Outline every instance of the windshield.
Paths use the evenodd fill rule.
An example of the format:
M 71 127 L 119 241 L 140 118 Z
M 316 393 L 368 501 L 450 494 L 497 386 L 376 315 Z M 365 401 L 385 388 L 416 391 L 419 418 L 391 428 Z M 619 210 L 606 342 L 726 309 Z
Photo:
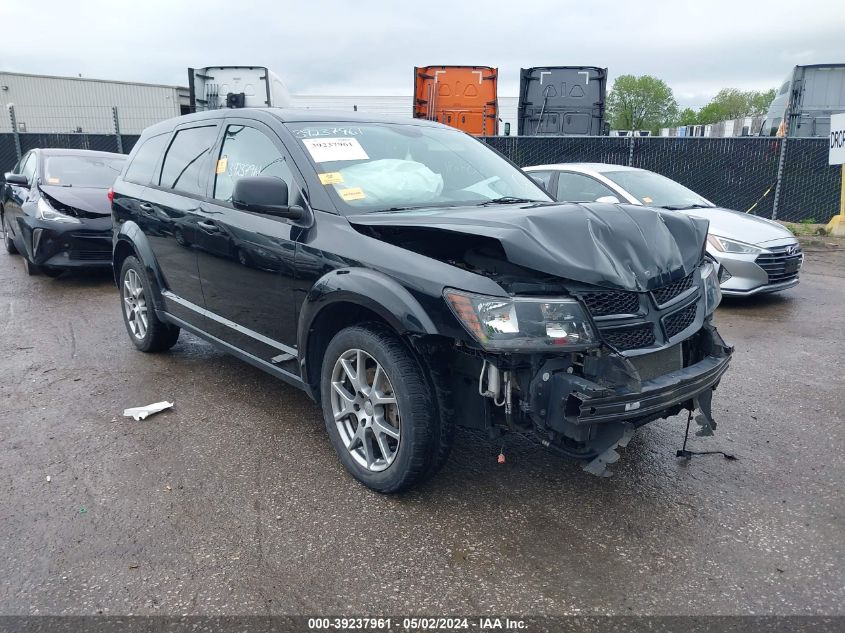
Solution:
M 112 186 L 115 180 L 122 170 L 125 158 L 118 157 L 112 158 L 108 157 L 88 156 L 60 155 L 62 156 L 46 156 L 44 169 L 45 175 L 43 183 L 49 185 L 100 188 L 106 189 Z
M 710 207 L 714 206 L 705 199 L 682 185 L 670 179 L 655 173 L 647 171 L 608 171 L 601 174 L 615 183 L 645 205 L 678 209 L 683 209 L 699 207 Z
M 360 124 L 323 122 L 287 125 L 305 149 L 316 167 L 320 180 L 331 192 L 339 208 L 350 214 L 389 210 L 398 211 L 428 207 L 469 205 L 478 204 L 500 199 L 504 202 L 529 201 L 550 202 L 550 197 L 527 176 L 482 143 L 457 130 L 409 124 L 364 123 Z

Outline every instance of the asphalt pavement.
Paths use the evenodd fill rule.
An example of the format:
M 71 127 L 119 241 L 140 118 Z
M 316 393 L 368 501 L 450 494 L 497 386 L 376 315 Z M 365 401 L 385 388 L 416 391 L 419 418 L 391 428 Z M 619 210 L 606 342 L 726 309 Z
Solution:
M 710 456 L 678 461 L 685 420 L 681 415 L 638 430 L 609 479 L 596 479 L 574 464 L 518 439 L 505 444 L 506 464 L 497 464 L 498 447 L 469 432 L 460 432 L 451 458 L 438 477 L 416 490 L 392 498 L 372 493 L 345 474 L 328 441 L 318 407 L 302 393 L 184 333 L 172 352 L 150 356 L 134 350 L 123 328 L 117 291 L 108 274 L 26 277 L 20 257 L 0 256 L 0 614 L 523 614 L 843 614 L 845 602 L 845 360 L 845 250 L 809 251 L 801 285 L 780 295 L 722 304 L 716 325 L 736 350 L 733 366 L 714 397 L 715 437 L 691 439 L 690 448 L 732 452 L 737 461 Z M 173 400 L 175 408 L 138 422 L 122 417 L 123 408 Z

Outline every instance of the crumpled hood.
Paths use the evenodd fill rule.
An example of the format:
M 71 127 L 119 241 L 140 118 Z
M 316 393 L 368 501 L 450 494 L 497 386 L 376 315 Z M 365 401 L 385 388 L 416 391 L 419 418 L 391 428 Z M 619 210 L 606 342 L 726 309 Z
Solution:
M 737 211 L 717 207 L 713 208 L 683 210 L 679 212 L 689 216 L 704 218 L 710 222 L 710 232 L 719 236 L 751 244 L 760 244 L 786 238 L 794 238 L 793 234 L 781 224 L 773 221 Z
M 39 188 L 50 197 L 67 206 L 89 213 L 99 215 L 109 215 L 111 211 L 111 204 L 107 195 L 108 189 L 83 187 L 67 187 L 51 185 L 40 185 Z
M 675 212 L 661 211 L 636 205 L 591 203 L 582 204 L 498 205 L 437 209 L 389 213 L 372 213 L 347 217 L 351 224 L 365 226 L 415 227 L 484 236 L 499 240 L 510 263 L 566 279 L 609 288 L 642 291 L 654 289 L 689 274 L 700 263 L 708 228 L 708 221 Z

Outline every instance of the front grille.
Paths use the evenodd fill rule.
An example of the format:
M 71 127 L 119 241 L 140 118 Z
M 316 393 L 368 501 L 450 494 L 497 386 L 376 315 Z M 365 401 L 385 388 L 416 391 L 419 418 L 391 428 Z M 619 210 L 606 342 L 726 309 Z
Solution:
M 768 284 L 775 284 L 790 281 L 798 277 L 802 258 L 801 247 L 796 244 L 788 246 L 776 247 L 768 249 L 771 253 L 765 253 L 758 256 L 755 261 L 758 265 L 765 270 L 768 276 Z
M 635 326 L 627 327 L 601 329 L 600 333 L 605 342 L 621 351 L 643 348 L 651 346 L 655 343 L 655 337 L 652 325 L 649 323 L 643 323 Z
M 109 261 L 111 258 L 111 252 L 109 251 L 71 250 L 73 251 L 69 251 L 69 257 L 71 260 L 92 261 Z
M 695 320 L 697 308 L 697 303 L 693 303 L 680 310 L 671 314 L 663 319 L 663 323 L 667 338 L 670 338 L 678 334 L 690 326 Z
M 581 295 L 582 300 L 584 301 L 593 317 L 597 317 L 613 315 L 634 314 L 638 313 L 640 305 L 638 293 L 625 291 L 598 291 Z
M 694 273 L 691 273 L 683 278 L 652 291 L 655 302 L 659 305 L 665 304 L 677 297 L 692 287 L 694 280 Z

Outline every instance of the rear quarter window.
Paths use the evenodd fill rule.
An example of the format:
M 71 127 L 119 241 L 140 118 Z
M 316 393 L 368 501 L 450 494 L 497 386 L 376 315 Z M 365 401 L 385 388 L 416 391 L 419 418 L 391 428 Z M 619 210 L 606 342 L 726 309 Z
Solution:
M 141 185 L 149 185 L 152 181 L 155 168 L 166 146 L 169 137 L 169 133 L 166 133 L 148 138 L 140 147 L 128 167 L 124 176 L 124 180 Z
M 199 195 L 204 195 L 208 172 L 208 161 L 217 137 L 217 125 L 187 128 L 177 131 L 165 155 L 159 184 L 162 188 L 175 190 L 185 193 Z

